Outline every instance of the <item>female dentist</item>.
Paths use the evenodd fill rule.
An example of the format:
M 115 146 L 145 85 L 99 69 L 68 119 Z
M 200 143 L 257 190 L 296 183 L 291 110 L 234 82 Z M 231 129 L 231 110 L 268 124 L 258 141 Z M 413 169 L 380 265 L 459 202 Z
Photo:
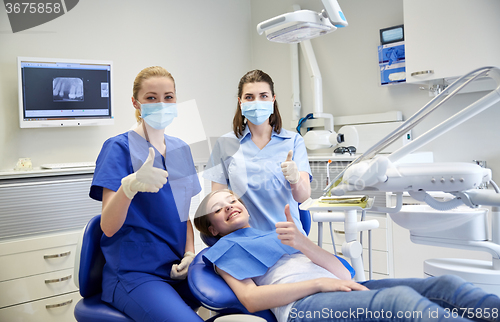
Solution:
M 135 129 L 109 139 L 105 142 L 96 162 L 96 167 L 90 193 L 91 197 L 102 202 L 101 226 L 104 233 L 100 244 L 106 260 L 103 271 L 102 300 L 109 303 L 136 321 L 203 321 L 194 311 L 199 305 L 190 292 L 186 278 L 188 267 L 194 257 L 193 229 L 188 217 L 190 201 L 201 189 L 192 158 L 189 146 L 179 139 L 164 134 L 164 130 L 177 114 L 175 83 L 171 74 L 161 67 L 149 67 L 139 72 L 134 83 L 132 100 L 139 124 Z
M 251 214 L 251 226 L 264 231 L 274 230 L 276 224 L 280 219 L 275 216 L 283 211 L 285 204 L 290 204 L 291 213 L 294 220 L 303 232 L 298 209 L 298 204 L 308 199 L 311 193 L 310 183 L 312 176 L 303 139 L 299 134 L 288 131 L 282 128 L 282 122 L 274 89 L 274 83 L 269 75 L 259 70 L 252 70 L 244 75 L 240 80 L 238 87 L 238 102 L 236 112 L 233 119 L 233 131 L 226 134 L 217 140 L 204 173 L 204 178 L 212 181 L 212 191 L 229 187 L 245 202 Z

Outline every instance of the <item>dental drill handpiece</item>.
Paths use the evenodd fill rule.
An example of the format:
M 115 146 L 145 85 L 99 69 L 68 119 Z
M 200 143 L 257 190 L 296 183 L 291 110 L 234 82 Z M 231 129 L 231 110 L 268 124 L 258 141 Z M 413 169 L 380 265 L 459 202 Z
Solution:
M 328 186 L 330 181 L 330 173 L 329 168 L 331 161 L 332 163 L 331 159 L 329 159 L 326 166 L 326 186 Z

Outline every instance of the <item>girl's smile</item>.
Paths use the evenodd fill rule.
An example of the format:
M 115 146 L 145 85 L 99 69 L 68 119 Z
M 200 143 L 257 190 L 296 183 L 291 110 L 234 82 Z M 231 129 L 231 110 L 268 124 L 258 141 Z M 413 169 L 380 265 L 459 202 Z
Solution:
M 207 204 L 207 210 L 211 225 L 209 228 L 210 232 L 215 236 L 219 235 L 224 236 L 238 229 L 243 228 L 250 227 L 248 223 L 249 215 L 247 210 L 241 202 L 232 194 L 224 190 L 213 195 Z

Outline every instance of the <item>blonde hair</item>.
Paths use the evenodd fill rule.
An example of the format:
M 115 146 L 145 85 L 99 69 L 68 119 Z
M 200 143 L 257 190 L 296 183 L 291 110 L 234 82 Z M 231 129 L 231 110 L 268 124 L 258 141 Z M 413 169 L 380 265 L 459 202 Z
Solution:
M 136 77 L 134 81 L 133 88 L 133 98 L 138 102 L 138 93 L 142 87 L 143 82 L 148 79 L 152 77 L 166 77 L 172 80 L 174 84 L 174 91 L 175 89 L 175 81 L 172 75 L 167 70 L 162 67 L 158 66 L 153 66 L 142 69 Z M 135 115 L 136 119 L 139 123 L 142 119 L 140 109 L 135 109 Z
M 197 209 L 195 213 L 194 224 L 197 230 L 203 235 L 210 238 L 214 237 L 208 228 L 212 225 L 208 216 L 207 210 L 207 206 L 209 201 L 216 193 L 223 192 L 227 192 L 236 197 L 241 204 L 245 206 L 242 200 L 235 195 L 234 192 L 228 189 L 223 189 L 217 190 L 211 192 L 204 197 Z M 222 238 L 219 235 L 215 238 Z

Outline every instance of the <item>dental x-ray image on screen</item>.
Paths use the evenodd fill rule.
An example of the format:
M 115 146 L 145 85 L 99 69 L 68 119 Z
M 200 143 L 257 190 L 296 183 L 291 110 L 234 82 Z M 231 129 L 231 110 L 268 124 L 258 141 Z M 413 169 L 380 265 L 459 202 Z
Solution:
M 21 128 L 34 128 L 80 126 L 110 125 L 114 123 L 112 102 L 113 100 L 112 61 L 25 57 L 18 57 L 19 120 Z
M 109 83 L 101 83 L 101 97 L 109 97 Z
M 53 101 L 84 101 L 84 87 L 82 78 L 72 77 L 57 77 L 53 79 Z

